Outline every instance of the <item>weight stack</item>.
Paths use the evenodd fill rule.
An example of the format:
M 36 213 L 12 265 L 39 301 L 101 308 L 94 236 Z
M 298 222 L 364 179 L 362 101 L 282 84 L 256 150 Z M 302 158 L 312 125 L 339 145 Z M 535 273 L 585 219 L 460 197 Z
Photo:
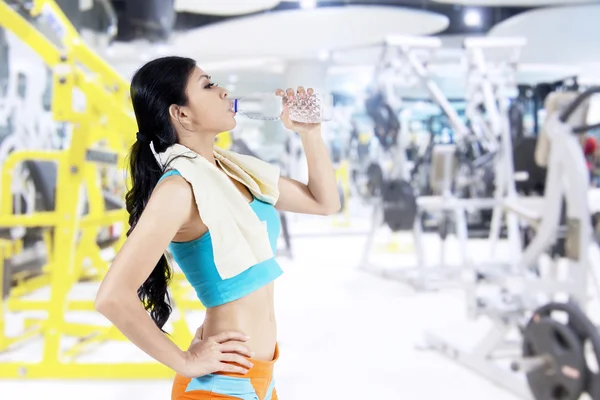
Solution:
M 515 142 L 513 148 L 513 156 L 515 173 L 523 172 L 527 173 L 528 179 L 524 181 L 516 181 L 516 187 L 517 191 L 527 196 L 532 195 L 543 195 L 545 190 L 546 169 L 537 165 L 535 161 L 535 150 L 537 143 L 537 137 L 525 137 Z

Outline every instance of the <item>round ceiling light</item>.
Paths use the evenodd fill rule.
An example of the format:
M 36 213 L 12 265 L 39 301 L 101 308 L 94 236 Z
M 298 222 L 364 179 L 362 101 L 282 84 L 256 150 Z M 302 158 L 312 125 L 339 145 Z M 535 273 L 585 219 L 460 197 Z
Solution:
M 173 40 L 178 51 L 190 54 L 196 53 L 204 60 L 215 60 L 245 57 L 278 57 L 284 59 L 313 58 L 323 58 L 327 52 L 358 46 L 381 44 L 388 35 L 429 35 L 437 33 L 447 28 L 450 20 L 444 15 L 427 11 L 396 7 L 376 6 L 347 6 L 322 8 L 307 10 L 278 11 L 243 17 L 209 25 L 180 33 Z M 378 21 L 367 29 L 364 28 L 365 21 Z

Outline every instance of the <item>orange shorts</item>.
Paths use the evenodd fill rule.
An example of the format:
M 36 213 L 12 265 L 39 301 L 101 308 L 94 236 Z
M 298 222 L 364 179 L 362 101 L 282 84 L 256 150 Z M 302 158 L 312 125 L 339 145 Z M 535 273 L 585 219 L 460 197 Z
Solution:
M 216 373 L 207 375 L 197 378 L 186 378 L 177 374 L 174 381 L 172 391 L 172 400 L 223 400 L 227 399 L 250 400 L 278 400 L 277 396 L 273 376 L 274 365 L 279 356 L 279 350 L 276 344 L 274 359 L 271 361 L 267 361 L 252 359 L 253 367 L 244 375 L 229 373 Z

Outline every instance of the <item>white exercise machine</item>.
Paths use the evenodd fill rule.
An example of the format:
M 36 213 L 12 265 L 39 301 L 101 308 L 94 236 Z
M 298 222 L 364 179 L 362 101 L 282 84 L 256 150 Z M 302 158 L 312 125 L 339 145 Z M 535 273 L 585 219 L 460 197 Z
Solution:
M 382 204 L 376 205 L 373 214 L 372 227 L 365 245 L 361 265 L 364 270 L 406 282 L 420 290 L 435 289 L 446 286 L 462 285 L 462 273 L 471 262 L 468 247 L 468 213 L 475 211 L 497 209 L 501 211 L 501 198 L 514 193 L 512 146 L 507 112 L 510 89 L 515 87 L 516 61 L 520 50 L 525 43 L 520 39 L 510 39 L 500 40 L 483 38 L 475 40 L 468 40 L 465 44 L 468 63 L 468 93 L 473 99 L 467 99 L 470 115 L 480 121 L 481 129 L 469 129 L 459 116 L 429 72 L 426 65 L 428 58 L 443 45 L 438 38 L 391 37 L 386 40 L 378 71 L 379 79 L 391 86 L 395 84 L 394 74 L 406 74 L 409 69 L 421 85 L 425 87 L 447 117 L 454 133 L 455 143 L 435 146 L 432 153 L 430 180 L 433 195 L 416 197 L 417 210 L 413 231 L 417 262 L 415 268 L 394 268 L 384 269 L 373 266 L 370 261 L 374 237 L 384 220 Z M 495 174 L 502 177 L 496 184 L 496 196 L 492 198 L 463 198 L 455 195 L 457 186 L 468 187 L 476 176 L 457 178 L 457 146 L 469 145 L 472 140 L 482 144 L 495 160 Z M 439 263 L 433 266 L 428 265 L 425 252 L 432 253 L 431 248 L 425 249 L 423 230 L 421 223 L 423 213 L 438 215 L 442 225 L 448 218 L 454 221 L 458 246 L 458 263 L 451 266 L 447 259 L 445 235 L 441 241 Z M 519 248 L 519 229 L 514 219 L 508 219 L 510 239 L 515 242 L 515 249 Z M 512 51 L 513 56 L 508 64 L 503 58 L 491 58 L 488 54 L 499 49 Z M 501 229 L 501 212 L 496 212 L 494 230 Z M 406 78 L 399 78 L 400 82 L 413 82 Z M 485 108 L 486 114 L 481 113 L 480 108 Z
M 455 338 L 429 332 L 424 336 L 427 345 L 524 399 L 533 398 L 524 375 L 518 374 L 514 370 L 530 372 L 541 366 L 539 361 L 522 358 L 523 346 L 521 332 L 534 310 L 549 302 L 568 299 L 585 311 L 591 298 L 598 300 L 598 288 L 589 284 L 596 282 L 599 268 L 598 246 L 592 239 L 592 229 L 587 197 L 589 178 L 582 150 L 574 130 L 586 124 L 587 102 L 591 94 L 600 92 L 598 87 L 583 94 L 568 92 L 550 94 L 545 103 L 547 117 L 536 145 L 535 162 L 547 169 L 545 192 L 539 208 L 531 209 L 509 194 L 503 203 L 504 213 L 512 215 L 522 223 L 532 226 L 536 235 L 514 263 L 503 269 L 495 262 L 473 266 L 471 272 L 471 285 L 466 286 L 469 314 L 489 324 L 489 328 L 477 341 L 470 338 L 468 329 L 462 329 L 461 334 L 471 345 L 460 344 Z M 562 257 L 550 257 L 547 252 L 558 236 L 562 214 L 565 218 L 567 227 L 565 251 Z M 486 296 L 482 290 L 486 285 L 500 288 L 502 297 L 495 292 Z M 485 277 L 483 282 L 476 279 L 477 275 Z

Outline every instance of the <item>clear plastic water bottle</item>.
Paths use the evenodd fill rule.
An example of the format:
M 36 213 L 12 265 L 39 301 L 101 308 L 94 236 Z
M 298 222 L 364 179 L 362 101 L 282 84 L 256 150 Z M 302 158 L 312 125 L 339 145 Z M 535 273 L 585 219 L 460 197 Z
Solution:
M 287 103 L 290 119 L 297 122 L 310 123 L 318 123 L 332 120 L 333 96 L 330 94 L 315 93 L 311 95 L 306 94 L 305 97 L 295 96 L 291 102 L 286 99 L 271 93 L 262 93 L 247 97 L 234 99 L 232 100 L 232 108 L 234 112 L 241 114 L 251 119 L 262 120 L 278 120 L 282 112 L 285 100 Z

